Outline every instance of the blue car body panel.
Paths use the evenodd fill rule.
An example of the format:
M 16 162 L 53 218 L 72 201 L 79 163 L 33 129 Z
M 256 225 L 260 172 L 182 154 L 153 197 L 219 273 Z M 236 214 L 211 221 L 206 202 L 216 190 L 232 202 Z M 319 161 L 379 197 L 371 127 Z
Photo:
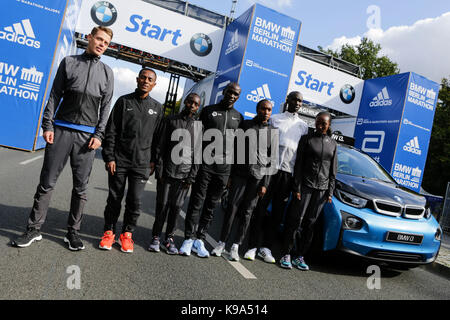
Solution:
M 440 247 L 440 241 L 435 239 L 435 233 L 439 227 L 438 223 L 432 215 L 429 219 L 421 218 L 417 220 L 401 217 L 394 217 L 381 214 L 367 208 L 359 209 L 343 203 L 333 196 L 332 203 L 326 204 L 324 208 L 324 250 L 340 249 L 366 257 L 374 250 L 411 254 L 421 254 L 424 258 L 422 263 L 430 263 L 434 260 Z M 423 240 L 420 245 L 404 243 L 389 242 L 385 240 L 388 231 L 411 234 L 423 235 Z M 359 218 L 363 221 L 363 227 L 359 230 L 342 230 L 342 219 L 341 210 Z
M 400 205 L 410 205 L 423 208 L 426 204 L 426 199 L 422 196 L 397 184 L 393 178 L 371 158 L 363 152 L 354 148 L 341 145 L 338 148 L 338 163 L 343 166 L 342 172 L 336 175 L 336 189 L 367 201 L 361 208 L 344 203 L 340 197 L 333 196 L 332 203 L 327 203 L 324 207 L 323 213 L 324 217 L 323 234 L 323 251 L 338 249 L 357 255 L 372 259 L 391 262 L 399 262 L 423 264 L 434 262 L 440 248 L 440 240 L 436 240 L 436 232 L 441 230 L 439 224 L 432 215 L 425 215 L 421 217 L 408 218 L 402 213 L 398 216 L 389 215 L 376 211 L 372 202 L 381 200 Z M 409 235 L 420 235 L 424 238 L 420 244 L 386 241 L 388 232 L 394 232 Z M 359 218 L 363 226 L 358 230 L 343 228 L 343 221 L 342 212 Z M 384 173 L 385 179 L 368 178 L 363 176 L 370 176 L 370 169 L 360 165 L 353 169 L 351 161 L 360 161 Z

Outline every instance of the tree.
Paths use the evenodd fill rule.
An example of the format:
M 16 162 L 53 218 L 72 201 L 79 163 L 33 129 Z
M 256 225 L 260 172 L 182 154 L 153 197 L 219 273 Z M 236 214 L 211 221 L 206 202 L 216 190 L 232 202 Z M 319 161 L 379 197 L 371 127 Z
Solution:
M 319 46 L 319 50 L 324 53 L 343 60 L 360 66 L 362 71 L 363 80 L 369 79 L 397 74 L 400 72 L 398 64 L 392 61 L 386 56 L 379 57 L 379 54 L 382 48 L 380 44 L 376 44 L 371 40 L 365 37 L 364 37 L 359 45 L 353 46 L 346 44 L 342 46 L 340 50 L 334 51 L 330 49 L 325 50 Z
M 436 108 L 432 131 L 422 185 L 424 189 L 432 193 L 440 195 L 445 195 L 447 183 L 450 181 L 450 78 L 442 78 L 441 87 L 438 97 L 438 102 Z

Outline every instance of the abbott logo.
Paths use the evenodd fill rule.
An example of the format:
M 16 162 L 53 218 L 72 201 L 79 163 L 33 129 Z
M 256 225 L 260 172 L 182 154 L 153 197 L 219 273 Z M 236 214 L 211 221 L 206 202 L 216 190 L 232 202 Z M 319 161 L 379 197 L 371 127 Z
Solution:
M 418 137 L 416 136 L 408 142 L 403 146 L 403 150 L 414 154 L 421 155 L 421 152 L 418 140 Z
M 383 131 L 365 131 L 364 134 L 366 136 L 373 136 L 371 137 L 367 137 L 363 139 L 361 150 L 368 153 L 379 153 L 382 151 L 384 143 L 385 136 L 385 132 Z M 369 143 L 372 143 L 379 146 L 376 147 L 367 147 L 368 142 Z
M 265 99 L 269 100 L 273 105 L 274 103 L 272 100 L 268 84 L 264 84 L 254 90 L 253 90 L 246 96 L 247 100 L 255 102 L 259 102 L 261 100 Z
M 390 97 L 386 87 L 384 87 L 372 100 L 369 104 L 370 107 L 387 106 L 393 105 L 392 104 L 392 100 Z
M 20 22 L 15 23 L 11 26 L 4 27 L 4 30 L 0 30 L 0 39 L 5 40 L 27 46 L 36 48 L 40 48 L 40 42 L 35 39 L 36 37 L 30 21 L 29 19 L 25 19 Z

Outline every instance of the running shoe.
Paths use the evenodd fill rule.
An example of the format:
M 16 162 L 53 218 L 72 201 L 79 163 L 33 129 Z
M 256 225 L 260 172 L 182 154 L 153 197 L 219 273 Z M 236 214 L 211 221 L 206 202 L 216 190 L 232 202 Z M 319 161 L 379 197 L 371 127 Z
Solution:
M 29 228 L 31 229 L 27 229 L 27 231 L 20 236 L 16 238 L 16 239 L 12 241 L 12 244 L 18 247 L 27 247 L 31 245 L 34 241 L 38 241 L 42 240 L 42 236 L 39 230 L 33 229 L 35 228 Z
M 112 246 L 115 242 L 115 234 L 110 230 L 106 231 L 105 231 L 101 241 L 100 240 L 99 248 L 102 249 L 107 250 L 111 250 L 112 248 Z
M 219 244 L 211 251 L 211 255 L 215 256 L 220 257 L 225 249 L 225 243 L 221 241 L 219 241 Z
M 179 251 L 179 254 L 186 256 L 190 256 L 194 241 L 193 239 L 185 239 Z
M 252 261 L 254 261 L 256 256 L 257 248 L 251 248 L 253 249 L 249 249 L 244 255 L 244 259 Z
M 149 251 L 154 252 L 160 252 L 160 238 L 158 236 L 154 236 L 150 245 L 148 249 Z
M 260 248 L 259 253 L 258 251 L 258 256 L 264 260 L 265 262 L 270 263 L 275 263 L 276 261 L 274 257 L 273 257 L 270 249 L 266 248 Z
M 196 239 L 193 244 L 192 249 L 193 252 L 197 254 L 197 256 L 201 257 L 202 258 L 206 258 L 210 255 L 208 251 L 205 247 L 203 240 L 197 239 Z
M 239 246 L 237 244 L 233 244 L 230 250 L 230 260 L 233 261 L 239 261 L 240 259 L 238 251 L 239 250 Z
M 280 266 L 283 268 L 288 269 L 292 269 L 292 266 L 291 259 L 290 255 L 284 255 L 280 260 Z
M 292 261 L 292 265 L 293 265 L 299 269 L 305 271 L 309 270 L 309 266 L 305 263 L 304 258 L 305 257 L 300 256 Z
M 77 251 L 85 249 L 85 247 L 80 238 L 77 232 L 73 230 L 72 230 L 68 232 L 65 237 L 64 240 L 65 243 L 68 243 L 69 249 L 73 251 Z
M 119 238 L 119 243 L 121 246 L 121 251 L 127 253 L 132 253 L 134 249 L 134 242 L 132 239 L 132 233 L 130 232 L 124 232 L 126 233 L 122 233 Z
M 178 249 L 177 249 L 175 244 L 173 238 L 169 238 L 163 242 L 163 246 L 166 251 L 166 253 L 170 255 L 174 255 L 178 254 Z

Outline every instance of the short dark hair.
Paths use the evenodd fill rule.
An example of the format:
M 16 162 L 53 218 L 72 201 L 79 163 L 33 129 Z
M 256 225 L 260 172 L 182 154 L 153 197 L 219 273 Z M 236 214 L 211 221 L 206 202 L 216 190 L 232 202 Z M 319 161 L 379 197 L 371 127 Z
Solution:
M 330 112 L 326 111 L 322 111 L 320 112 L 316 115 L 316 119 L 322 116 L 327 116 L 329 119 L 330 126 L 327 131 L 327 135 L 331 136 L 332 135 L 331 126 L 332 120 L 332 116 Z
M 267 99 L 263 99 L 259 101 L 256 106 L 256 109 L 257 111 L 264 102 L 269 102 L 272 106 L 272 102 Z
M 147 71 L 148 71 L 152 72 L 155 76 L 155 81 L 157 77 L 157 76 L 156 72 L 152 69 L 147 67 L 144 67 L 139 71 L 138 76 L 138 77 L 141 76 L 142 72 Z
M 194 92 L 189 93 L 186 97 L 185 100 L 187 100 L 187 98 L 191 96 L 195 96 L 199 98 L 201 100 L 200 96 L 196 93 Z
M 94 36 L 98 31 L 102 31 L 109 35 L 112 41 L 113 36 L 113 32 L 110 28 L 102 26 L 95 26 L 91 31 L 91 35 Z

